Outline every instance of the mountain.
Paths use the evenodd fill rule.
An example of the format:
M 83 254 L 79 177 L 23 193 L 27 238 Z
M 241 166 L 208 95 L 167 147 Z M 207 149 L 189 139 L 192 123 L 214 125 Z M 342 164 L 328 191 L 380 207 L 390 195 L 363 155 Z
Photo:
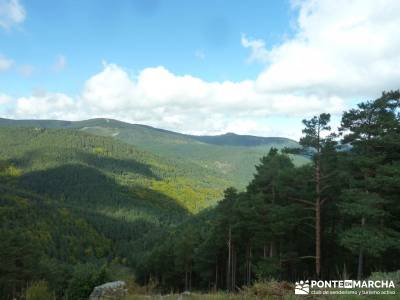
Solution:
M 128 123 L 112 119 L 100 118 L 78 121 L 46 120 L 16 120 L 0 118 L 0 126 L 17 127 L 57 128 L 70 129 L 79 129 L 92 131 L 100 135 L 105 135 L 118 136 L 122 134 L 119 138 L 127 142 L 131 141 L 125 134 L 129 131 L 133 133 L 145 132 L 149 137 L 157 136 L 162 139 L 165 138 L 172 138 L 176 141 L 197 142 L 222 146 L 243 146 L 247 147 L 267 145 L 298 146 L 297 142 L 288 138 L 278 137 L 263 137 L 248 135 L 240 135 L 233 133 L 228 133 L 220 135 L 210 136 L 192 135 L 179 133 L 163 129 L 155 128 L 147 125 L 133 124 Z
M 76 267 L 85 264 L 83 269 L 88 269 L 87 264 L 93 264 L 95 270 L 111 260 L 135 267 L 143 255 L 172 228 L 187 218 L 190 214 L 214 203 L 223 183 L 209 172 L 189 163 L 176 162 L 139 150 L 133 146 L 111 138 L 92 135 L 75 129 L 62 129 L 30 127 L 0 127 L 0 238 L 2 245 L 0 252 L 0 273 L 8 276 L 0 276 L 0 298 L 26 288 L 26 283 L 45 278 L 53 288 L 60 289 L 59 293 L 64 293 Z M 204 181 L 195 178 L 192 174 L 198 174 Z
M 243 188 L 251 178 L 255 170 L 254 166 L 258 163 L 260 158 L 265 155 L 271 147 L 281 148 L 286 147 L 298 147 L 298 142 L 286 138 L 274 137 L 261 137 L 228 133 L 223 135 L 209 136 L 199 136 L 183 134 L 139 124 L 131 124 L 111 119 L 103 119 L 99 118 L 81 121 L 33 120 L 20 120 L 0 119 L 0 126 L 11 127 L 28 127 L 45 128 L 74 129 L 95 135 L 109 137 L 133 145 L 137 148 L 168 159 L 191 164 L 215 174 L 226 182 L 225 188 L 231 184 Z M 307 159 L 301 156 L 292 156 L 296 165 L 306 164 Z
M 38 190 L 33 186 L 35 191 L 49 193 L 48 189 L 53 186 L 45 183 L 54 183 L 59 192 L 56 196 L 62 197 L 61 188 L 67 189 L 66 193 L 71 194 L 78 188 L 77 193 L 79 199 L 84 194 L 89 194 L 92 187 L 96 192 L 103 191 L 97 197 L 109 199 L 113 197 L 108 190 L 114 191 L 118 195 L 118 200 L 124 199 L 126 192 L 135 195 L 139 198 L 155 200 L 160 199 L 154 206 L 158 209 L 162 205 L 173 202 L 192 212 L 198 211 L 205 207 L 212 205 L 221 194 L 223 188 L 229 183 L 218 177 L 219 174 L 191 162 L 162 157 L 144 151 L 110 137 L 98 136 L 74 129 L 61 129 L 6 127 L 0 127 L 0 160 L 19 170 L 21 183 L 25 183 L 24 178 L 31 177 L 27 182 L 34 182 L 43 181 Z M 93 199 L 88 196 L 89 201 L 99 203 L 99 199 Z M 174 200 L 167 201 L 164 197 L 157 196 L 157 193 Z M 140 207 L 143 203 L 137 201 L 133 206 Z M 150 206 L 151 202 L 147 201 L 146 206 Z M 171 213 L 169 208 L 166 213 Z
M 192 136 L 141 125 L 130 124 L 108 119 L 95 119 L 77 122 L 46 120 L 16 120 L 0 119 L 0 219 L 1 261 L 8 261 L 0 269 L 10 272 L 3 282 L 0 277 L 0 295 L 8 295 L 16 290 L 23 290 L 27 283 L 44 277 L 59 295 L 63 294 L 79 268 L 101 270 L 102 266 L 109 263 L 126 265 L 135 270 L 141 270 L 143 262 L 155 251 L 159 251 L 160 241 L 172 235 L 198 212 L 208 212 L 205 208 L 214 206 L 223 196 L 223 190 L 232 185 L 244 187 L 254 171 L 254 166 L 271 147 L 297 146 L 296 142 L 287 139 L 244 136 L 230 134 L 218 136 Z M 294 157 L 297 163 L 306 160 L 300 157 Z
M 194 139 L 205 143 L 224 146 L 245 146 L 249 147 L 254 146 L 271 145 L 294 146 L 298 146 L 297 142 L 294 141 L 287 138 L 277 137 L 261 137 L 249 135 L 240 135 L 233 133 L 225 133 L 227 134 L 212 136 L 188 136 Z

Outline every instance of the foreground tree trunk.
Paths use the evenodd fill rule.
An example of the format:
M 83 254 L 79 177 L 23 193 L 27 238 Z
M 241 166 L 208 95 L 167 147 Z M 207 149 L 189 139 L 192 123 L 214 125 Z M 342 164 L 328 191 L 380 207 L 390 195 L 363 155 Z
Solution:
M 227 290 L 230 291 L 231 291 L 231 278 L 232 260 L 232 256 L 231 231 L 231 226 L 229 226 L 228 239 L 228 253 L 227 272 L 227 277 L 226 282 Z
M 306 135 L 300 139 L 300 144 L 303 148 L 303 150 L 312 148 L 316 150 L 312 155 L 314 159 L 313 163 L 314 167 L 315 193 L 315 201 L 299 200 L 313 207 L 315 211 L 315 274 L 317 278 L 320 278 L 321 274 L 321 212 L 323 204 L 327 199 L 322 199 L 322 188 L 327 188 L 322 186 L 323 182 L 322 181 L 322 159 L 326 157 L 323 151 L 326 144 L 332 141 L 329 136 L 324 138 L 322 133 L 325 131 L 330 131 L 331 129 L 329 125 L 330 119 L 330 114 L 321 113 L 319 116 L 315 116 L 309 120 L 302 120 L 305 127 L 302 132 Z
M 363 272 L 363 266 L 364 256 L 364 252 L 363 247 L 360 247 L 359 252 L 358 260 L 357 277 L 358 280 L 361 280 Z M 366 218 L 362 217 L 361 222 L 361 226 L 364 227 L 365 225 L 365 219 Z
M 321 201 L 320 188 L 321 180 L 320 159 L 318 155 L 317 159 L 316 168 L 316 197 L 315 210 L 316 216 L 315 214 L 316 222 L 315 227 L 316 241 L 316 246 L 315 253 L 316 251 L 315 264 L 315 269 L 317 278 L 320 278 L 321 268 Z

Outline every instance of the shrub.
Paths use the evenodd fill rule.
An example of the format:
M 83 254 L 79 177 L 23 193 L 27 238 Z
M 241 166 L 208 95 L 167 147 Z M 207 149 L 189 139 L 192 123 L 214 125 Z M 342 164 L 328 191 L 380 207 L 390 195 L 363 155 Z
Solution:
M 55 299 L 53 294 L 49 289 L 48 285 L 46 281 L 39 281 L 34 283 L 27 289 L 26 294 L 26 300 L 51 300 Z
M 278 259 L 270 258 L 262 260 L 255 266 L 255 270 L 257 279 L 262 280 L 270 280 L 278 277 L 280 272 L 280 264 Z
M 68 285 L 67 293 L 66 294 L 69 300 L 76 300 L 87 299 L 95 287 L 104 283 L 108 280 L 108 276 L 105 267 L 99 267 L 94 264 L 82 264 L 77 266 L 76 266 Z
M 282 299 L 284 296 L 293 294 L 294 288 L 291 284 L 283 281 L 282 282 L 274 281 L 260 281 L 254 283 L 251 287 L 247 287 L 244 291 L 245 297 L 254 297 L 257 299 L 278 299 L 276 298 Z

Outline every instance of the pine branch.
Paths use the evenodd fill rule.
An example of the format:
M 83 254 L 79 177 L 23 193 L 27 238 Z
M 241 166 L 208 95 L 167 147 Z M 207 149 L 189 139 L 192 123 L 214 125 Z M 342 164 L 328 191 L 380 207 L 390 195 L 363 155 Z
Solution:
M 329 198 L 325 198 L 321 200 L 320 205 L 322 206 L 327 202 Z
M 296 201 L 312 206 L 314 206 L 314 203 L 306 200 L 296 198 L 292 197 L 288 197 L 291 199 L 295 201 Z
M 333 186 L 331 185 L 326 185 L 322 187 L 320 191 L 321 194 L 324 190 L 325 190 Z

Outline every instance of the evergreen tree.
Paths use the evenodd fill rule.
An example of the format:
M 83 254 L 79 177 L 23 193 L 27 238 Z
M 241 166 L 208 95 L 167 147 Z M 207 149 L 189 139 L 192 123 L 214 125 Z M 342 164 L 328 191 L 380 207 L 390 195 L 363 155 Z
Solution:
M 393 198 L 387 197 L 382 187 L 393 184 L 392 180 L 387 181 L 387 172 L 396 174 L 398 168 L 400 144 L 399 102 L 400 92 L 385 93 L 378 99 L 359 104 L 357 109 L 353 109 L 343 114 L 341 125 L 341 131 L 343 135 L 342 143 L 351 145 L 350 154 L 350 163 L 348 167 L 350 179 L 348 187 L 343 195 L 342 212 L 354 220 L 351 227 L 344 231 L 341 241 L 344 246 L 353 252 L 358 252 L 358 260 L 357 277 L 361 278 L 363 274 L 365 254 L 372 256 L 382 255 L 385 250 L 394 246 L 398 240 L 398 233 L 390 228 L 385 220 L 390 218 L 390 208 L 393 204 Z

